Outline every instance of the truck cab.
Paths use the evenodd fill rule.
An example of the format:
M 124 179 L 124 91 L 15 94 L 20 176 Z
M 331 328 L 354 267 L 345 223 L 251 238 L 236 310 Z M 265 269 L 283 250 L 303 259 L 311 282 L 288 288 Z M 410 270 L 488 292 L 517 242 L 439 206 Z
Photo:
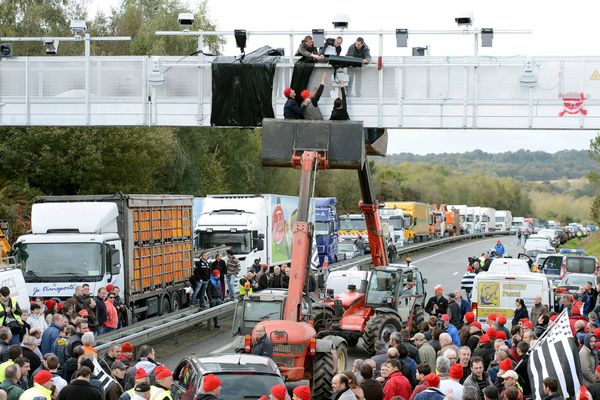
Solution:
M 58 203 L 34 204 L 32 208 L 32 232 L 18 238 L 14 246 L 15 261 L 21 265 L 29 296 L 66 298 L 73 295 L 75 286 L 85 283 L 89 283 L 91 293 L 95 293 L 96 289 L 105 286 L 109 283 L 124 288 L 123 257 L 122 241 L 118 233 L 117 225 L 118 209 L 115 203 Z
M 319 259 L 319 264 L 322 265 L 326 259 L 329 264 L 337 263 L 338 242 L 339 238 L 338 234 L 339 226 L 339 222 L 336 209 L 336 198 L 315 198 L 315 233 Z
M 339 233 L 340 241 L 350 241 L 354 242 L 357 238 L 360 235 L 365 242 L 366 251 L 370 250 L 368 239 L 367 229 L 365 220 L 364 215 L 360 214 L 348 214 L 339 217 Z

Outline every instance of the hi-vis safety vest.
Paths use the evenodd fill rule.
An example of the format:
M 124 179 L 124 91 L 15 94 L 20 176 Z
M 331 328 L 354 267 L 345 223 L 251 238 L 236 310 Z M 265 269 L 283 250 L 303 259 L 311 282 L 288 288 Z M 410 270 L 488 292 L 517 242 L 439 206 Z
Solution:
M 162 400 L 165 398 L 169 398 L 167 399 L 173 400 L 172 396 L 170 391 L 163 389 L 163 388 L 153 385 L 149 388 L 151 389 L 150 391 L 151 395 L 150 400 Z
M 23 320 L 22 322 L 21 316 L 14 313 L 15 310 L 17 305 L 17 301 L 16 298 L 10 298 L 11 302 L 12 313 L 15 320 L 20 324 L 18 325 L 23 325 Z M 6 312 L 5 311 L 2 303 L 0 301 L 0 326 L 4 325 L 4 321 L 6 316 Z

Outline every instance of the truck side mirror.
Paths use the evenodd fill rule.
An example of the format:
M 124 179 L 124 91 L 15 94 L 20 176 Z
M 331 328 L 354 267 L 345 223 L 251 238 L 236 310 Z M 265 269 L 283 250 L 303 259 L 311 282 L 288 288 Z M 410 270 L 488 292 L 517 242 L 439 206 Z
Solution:
M 260 251 L 264 250 L 264 242 L 263 238 L 260 237 L 260 234 L 259 237 L 257 240 L 257 250 Z M 264 236 L 263 234 L 262 236 Z
M 121 272 L 120 251 L 117 249 L 112 249 L 111 252 L 111 260 L 110 273 L 113 275 L 117 275 Z

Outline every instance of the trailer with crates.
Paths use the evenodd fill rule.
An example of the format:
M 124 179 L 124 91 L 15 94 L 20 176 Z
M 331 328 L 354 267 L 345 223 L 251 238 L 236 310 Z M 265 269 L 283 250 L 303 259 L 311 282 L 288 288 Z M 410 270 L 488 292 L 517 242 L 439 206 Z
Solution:
M 189 280 L 193 269 L 192 196 L 178 195 L 142 195 L 117 193 L 113 195 L 45 196 L 38 197 L 32 208 L 32 233 L 19 237 L 14 246 L 15 261 L 22 267 L 29 296 L 35 297 L 65 299 L 72 296 L 77 285 L 90 284 L 90 293 L 95 295 L 98 289 L 110 284 L 120 287 L 122 299 L 129 312 L 129 321 L 135 321 L 177 310 L 188 302 Z

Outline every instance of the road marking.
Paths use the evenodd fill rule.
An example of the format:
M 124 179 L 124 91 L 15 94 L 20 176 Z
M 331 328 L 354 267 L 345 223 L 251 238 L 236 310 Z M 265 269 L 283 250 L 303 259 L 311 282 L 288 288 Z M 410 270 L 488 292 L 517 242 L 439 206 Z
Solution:
M 478 244 L 478 242 L 474 243 L 470 243 L 455 247 L 454 247 L 450 249 L 438 252 L 423 258 L 413 261 L 412 264 L 416 264 L 422 261 L 439 256 L 440 255 L 451 252 L 455 250 L 470 246 L 472 246 L 476 244 Z
M 453 273 L 453 276 L 455 276 L 460 272 L 457 271 Z
M 231 344 L 227 344 L 223 346 L 210 352 L 210 354 L 214 354 L 221 353 L 231 348 Z

